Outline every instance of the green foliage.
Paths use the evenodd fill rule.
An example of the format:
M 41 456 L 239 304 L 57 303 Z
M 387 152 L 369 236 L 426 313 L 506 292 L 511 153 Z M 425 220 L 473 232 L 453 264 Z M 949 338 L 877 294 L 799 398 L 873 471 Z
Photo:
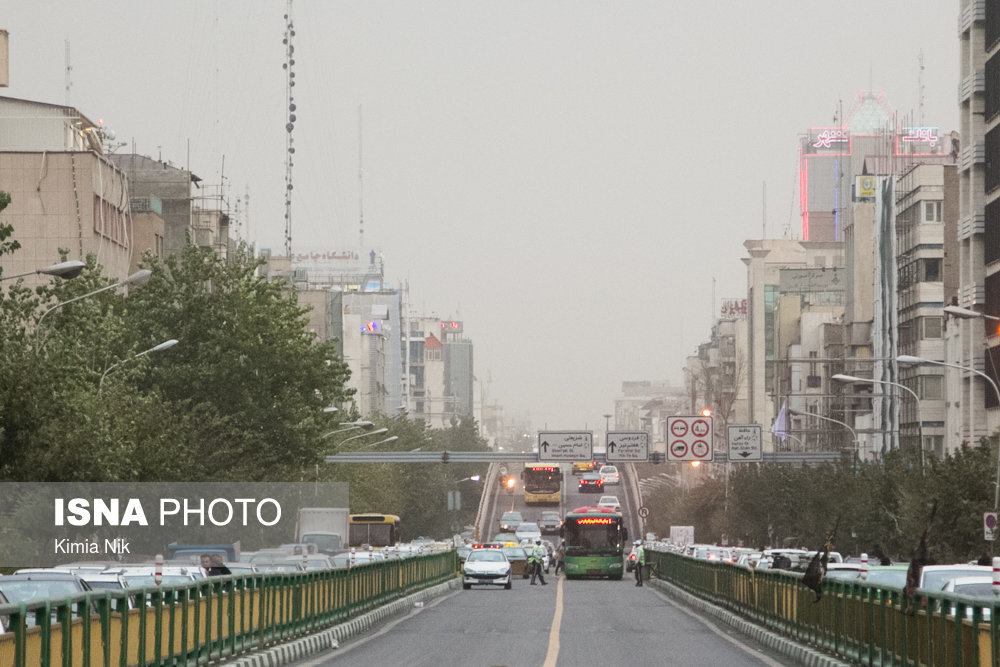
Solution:
M 983 512 L 993 509 L 997 463 L 996 442 L 985 441 L 975 448 L 965 444 L 941 460 L 930 459 L 923 464 L 898 452 L 889 453 L 881 464 L 852 464 L 848 461 L 809 468 L 775 464 L 747 464 L 732 467 L 727 490 L 725 478 L 700 475 L 698 483 L 659 488 L 643 500 L 651 511 L 646 529 L 667 536 L 671 525 L 693 525 L 698 542 L 717 542 L 725 533 L 731 545 L 740 543 L 751 547 L 784 546 L 820 548 L 837 525 L 833 548 L 851 554 L 873 551 L 876 545 L 896 560 L 909 559 L 930 519 L 932 505 L 937 502 L 937 511 L 929 532 L 930 555 L 939 562 L 964 562 L 995 552 L 994 544 L 983 541 Z M 691 469 L 682 465 L 677 476 L 694 476 Z

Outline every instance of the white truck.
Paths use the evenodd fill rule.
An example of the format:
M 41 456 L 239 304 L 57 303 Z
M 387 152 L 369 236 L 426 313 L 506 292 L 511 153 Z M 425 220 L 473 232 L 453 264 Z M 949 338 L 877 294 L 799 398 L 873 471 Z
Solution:
M 669 540 L 674 545 L 683 547 L 694 543 L 694 526 L 671 526 Z
M 304 544 L 314 544 L 318 553 L 329 555 L 340 553 L 348 549 L 347 545 L 349 532 L 349 508 L 321 507 L 315 508 L 300 508 L 296 525 L 296 542 Z

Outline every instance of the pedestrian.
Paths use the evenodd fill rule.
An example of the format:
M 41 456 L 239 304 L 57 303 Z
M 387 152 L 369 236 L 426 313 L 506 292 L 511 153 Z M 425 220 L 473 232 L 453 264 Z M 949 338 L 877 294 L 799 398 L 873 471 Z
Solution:
M 559 546 L 555 554 L 556 563 L 555 568 L 555 574 L 557 577 L 561 569 L 565 573 L 565 542 L 561 541 Z
M 209 561 L 210 565 L 207 569 L 208 576 L 230 575 L 232 574 L 229 568 L 225 565 L 221 554 L 216 553 L 209 556 Z
M 636 586 L 643 587 L 643 568 L 645 561 L 644 548 L 642 544 L 642 540 L 636 540 L 634 549 L 636 557 L 636 561 L 634 569 L 636 580 Z
M 540 539 L 536 539 L 534 548 L 532 550 L 528 560 L 531 567 L 531 578 L 530 585 L 535 585 L 536 575 L 542 585 L 546 585 L 542 571 L 542 563 L 544 555 L 544 548 L 542 547 Z

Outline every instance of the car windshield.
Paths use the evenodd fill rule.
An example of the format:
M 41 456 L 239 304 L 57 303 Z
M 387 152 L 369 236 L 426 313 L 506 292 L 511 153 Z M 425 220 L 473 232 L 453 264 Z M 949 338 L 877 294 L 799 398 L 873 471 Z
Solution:
M 492 549 L 485 550 L 473 551 L 468 557 L 467 562 L 475 562 L 479 561 L 486 562 L 501 562 L 506 560 L 503 551 Z
M 541 516 L 543 521 L 548 521 L 552 520 L 559 521 L 561 516 L 556 512 L 543 512 Z
M 83 592 L 80 585 L 73 580 L 9 580 L 5 577 L 0 583 L 0 590 L 10 603 L 18 603 L 55 598 L 60 598 L 77 595 Z
M 612 466 L 603 466 L 600 470 L 601 473 L 608 474 L 613 474 L 617 473 L 617 471 L 616 467 Z

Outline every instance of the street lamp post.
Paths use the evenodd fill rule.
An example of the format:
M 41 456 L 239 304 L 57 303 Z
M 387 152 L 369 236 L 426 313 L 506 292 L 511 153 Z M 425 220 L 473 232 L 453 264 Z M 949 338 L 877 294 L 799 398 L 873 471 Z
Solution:
M 831 379 L 838 382 L 847 383 L 883 384 L 900 388 L 908 392 L 913 396 L 916 403 L 918 432 L 918 444 L 920 459 L 921 470 L 923 469 L 924 461 L 923 439 L 922 432 L 922 420 L 919 397 L 915 391 L 901 383 L 885 380 L 878 380 L 842 374 L 834 374 Z
M 8 280 L 33 275 L 51 275 L 68 279 L 76 277 L 80 274 L 85 267 L 84 262 L 77 260 L 69 260 L 71 261 L 62 262 L 32 271 L 20 274 L 8 276 L 0 276 L 0 280 Z
M 339 442 L 335 447 L 338 449 L 345 443 L 349 441 L 369 436 L 376 435 L 380 435 L 388 432 L 388 429 L 383 427 L 379 429 L 374 430 L 370 430 L 366 432 L 349 437 Z
M 336 434 L 347 432 L 359 429 L 363 429 L 370 432 L 374 427 L 374 423 L 362 420 L 361 421 L 351 422 L 345 422 L 349 425 L 345 428 L 341 428 L 330 431 L 321 435 L 320 440 Z
M 147 269 L 142 269 L 117 282 L 79 296 L 57 303 L 44 311 L 35 324 L 36 330 L 36 349 L 38 346 L 38 339 L 43 319 L 51 312 L 64 306 L 81 300 L 105 291 L 128 285 L 141 286 L 147 282 L 152 272 Z
M 110 366 L 103 372 L 99 382 L 98 392 L 100 392 L 105 376 L 112 370 L 117 367 L 151 353 L 168 349 L 176 345 L 179 341 L 175 339 L 169 339 L 155 346 L 137 354 L 131 357 L 115 363 Z
M 901 355 L 896 358 L 898 363 L 907 364 L 930 364 L 953 368 L 977 374 L 987 380 L 996 394 L 999 403 L 1000 401 L 1000 389 L 992 378 L 985 373 L 976 369 L 941 361 L 931 360 L 919 357 L 908 355 Z M 996 475 L 994 508 L 995 512 L 1000 506 L 1000 449 L 998 449 L 997 475 Z
M 787 408 L 789 412 L 808 417 L 813 417 L 843 426 L 850 431 L 853 440 L 856 458 L 859 458 L 859 444 L 856 431 L 849 425 L 842 421 L 827 417 L 814 413 L 805 412 L 791 408 Z

